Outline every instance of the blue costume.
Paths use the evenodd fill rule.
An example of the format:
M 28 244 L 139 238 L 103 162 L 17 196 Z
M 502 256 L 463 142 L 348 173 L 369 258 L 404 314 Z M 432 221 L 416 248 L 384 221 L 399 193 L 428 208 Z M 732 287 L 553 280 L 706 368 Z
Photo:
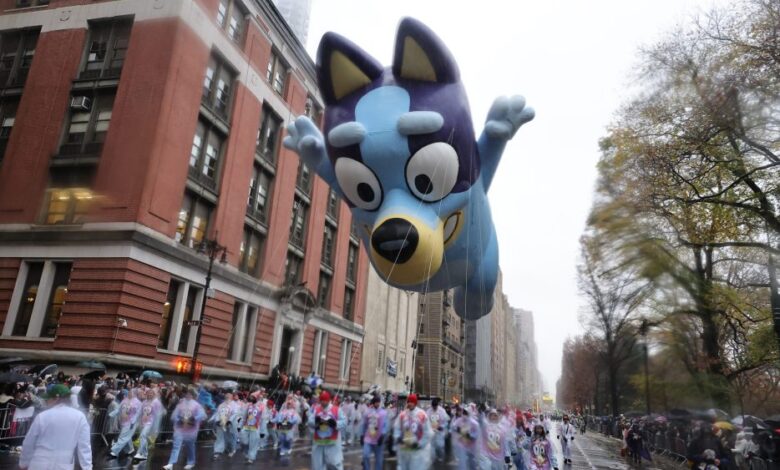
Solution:
M 498 248 L 487 193 L 506 143 L 522 125 L 535 116 L 522 97 L 498 98 L 489 112 L 483 135 L 476 141 L 467 100 L 456 63 L 447 48 L 424 24 L 406 17 L 398 28 L 393 66 L 386 69 L 352 42 L 332 32 L 323 36 L 318 51 L 318 80 L 325 103 L 324 135 L 310 119 L 302 116 L 289 126 L 285 144 L 348 201 L 372 263 L 381 277 L 395 287 L 419 292 L 455 289 L 454 307 L 461 317 L 477 320 L 491 311 L 498 264 Z

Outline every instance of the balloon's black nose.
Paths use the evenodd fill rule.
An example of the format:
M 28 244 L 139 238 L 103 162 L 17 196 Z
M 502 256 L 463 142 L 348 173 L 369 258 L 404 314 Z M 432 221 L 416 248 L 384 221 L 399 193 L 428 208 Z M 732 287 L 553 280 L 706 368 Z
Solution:
M 419 236 L 417 231 L 413 224 L 406 220 L 401 218 L 393 218 L 385 221 L 378 227 L 374 231 L 371 238 L 371 244 L 375 251 L 381 256 L 389 261 L 396 263 L 403 263 L 409 260 L 415 252 L 419 240 Z

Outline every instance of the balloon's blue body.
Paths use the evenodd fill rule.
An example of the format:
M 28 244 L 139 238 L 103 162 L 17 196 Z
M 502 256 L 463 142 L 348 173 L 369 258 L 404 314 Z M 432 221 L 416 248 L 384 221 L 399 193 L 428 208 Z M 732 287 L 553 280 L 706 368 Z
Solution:
M 385 69 L 356 45 L 334 33 L 324 35 L 318 51 L 318 80 L 325 103 L 324 134 L 305 116 L 290 124 L 284 145 L 300 154 L 301 159 L 347 200 L 376 270 L 390 285 L 422 293 L 455 288 L 454 308 L 465 319 L 478 319 L 491 311 L 498 269 L 498 245 L 486 194 L 507 141 L 534 115 L 522 97 L 500 98 L 493 103 L 482 136 L 476 141 L 468 104 L 456 64 L 449 51 L 427 27 L 408 17 L 399 26 L 393 66 Z

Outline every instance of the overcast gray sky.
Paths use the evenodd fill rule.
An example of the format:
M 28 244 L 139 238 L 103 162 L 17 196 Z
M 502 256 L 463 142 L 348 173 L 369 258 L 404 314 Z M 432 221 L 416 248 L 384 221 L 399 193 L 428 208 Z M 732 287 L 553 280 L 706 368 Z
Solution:
M 428 24 L 444 41 L 457 59 L 469 98 L 477 135 L 481 132 L 487 110 L 496 96 L 522 94 L 536 110 L 536 119 L 523 127 L 506 149 L 489 194 L 499 241 L 500 262 L 504 275 L 504 290 L 513 306 L 534 311 L 540 366 L 547 390 L 554 393 L 554 385 L 560 374 L 562 341 L 581 332 L 578 316 L 582 303 L 578 296 L 575 278 L 579 239 L 591 204 L 598 157 L 598 143 L 618 106 L 628 97 L 639 45 L 651 43 L 671 28 L 714 4 L 713 0 L 497 0 L 464 1 L 449 0 L 313 0 L 308 49 L 313 57 L 323 32 L 334 31 L 348 37 L 387 66 L 391 61 L 396 27 L 403 16 L 412 16 Z

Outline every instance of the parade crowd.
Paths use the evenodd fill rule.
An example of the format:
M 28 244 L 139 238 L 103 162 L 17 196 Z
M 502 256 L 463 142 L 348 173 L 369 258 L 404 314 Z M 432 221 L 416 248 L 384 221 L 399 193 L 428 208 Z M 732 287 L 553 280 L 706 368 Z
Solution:
M 109 438 L 109 459 L 132 456 L 135 464 L 149 459 L 153 451 L 161 452 L 163 442 L 172 441 L 165 470 L 183 463 L 186 470 L 196 465 L 196 445 L 205 428 L 214 435 L 213 458 L 229 464 L 254 464 L 261 449 L 273 449 L 282 460 L 293 453 L 293 443 L 300 439 L 311 443 L 312 469 L 343 468 L 343 449 L 350 446 L 362 446 L 363 468 L 382 469 L 386 455 L 396 456 L 398 469 L 428 469 L 437 460 L 444 460 L 448 439 L 459 469 L 505 469 L 512 466 L 529 470 L 551 470 L 559 467 L 552 443 L 553 437 L 562 440 L 564 464 L 570 462 L 569 443 L 574 440 L 576 427 L 565 418 L 556 435 L 549 417 L 508 407 L 497 409 L 484 404 L 442 405 L 435 397 L 424 410 L 415 394 L 393 396 L 370 393 L 355 398 L 319 389 L 310 394 L 268 392 L 260 386 L 247 387 L 210 385 L 189 386 L 120 377 L 94 382 L 61 376 L 49 382 L 9 386 L 17 406 L 31 407 L 32 415 L 20 446 L 19 467 L 34 470 L 46 468 L 74 468 L 74 454 L 83 470 L 92 469 L 92 445 L 101 445 L 94 428 L 102 427 L 100 436 Z M 172 431 L 163 433 L 168 422 Z

